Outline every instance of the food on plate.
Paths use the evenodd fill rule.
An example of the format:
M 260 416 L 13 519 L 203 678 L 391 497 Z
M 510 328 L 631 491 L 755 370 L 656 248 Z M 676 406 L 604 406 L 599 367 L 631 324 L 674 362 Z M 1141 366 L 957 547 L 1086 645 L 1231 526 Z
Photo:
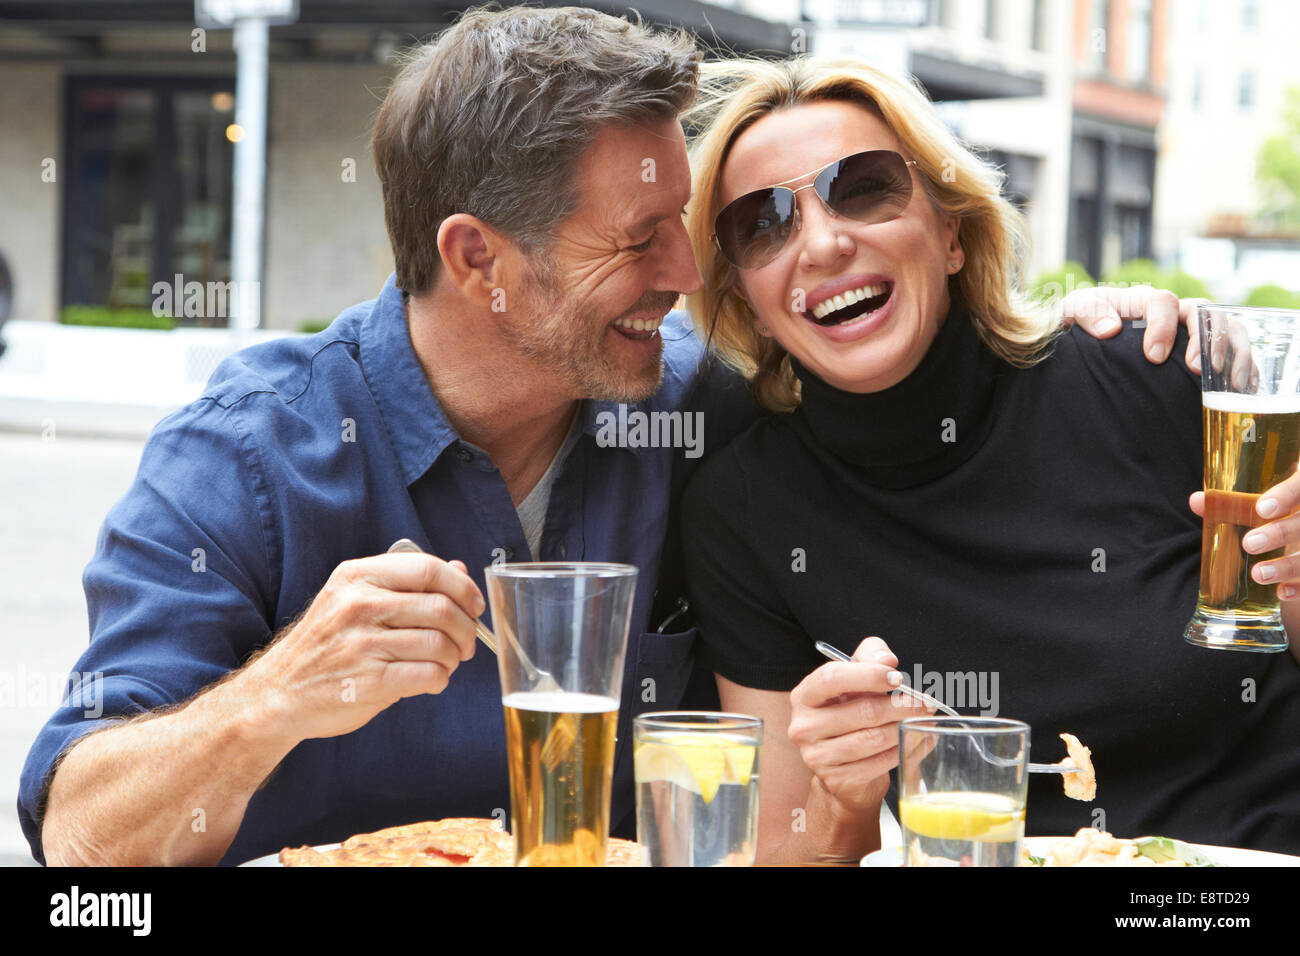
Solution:
M 278 856 L 283 866 L 511 866 L 514 861 L 513 838 L 494 819 L 452 818 L 399 826 L 351 837 L 336 848 L 320 850 L 307 846 L 283 849 Z M 608 842 L 606 866 L 642 866 L 642 849 L 634 842 L 610 838 Z M 542 851 L 554 851 L 555 859 L 534 859 L 524 865 L 562 865 L 566 850 L 571 850 L 578 865 L 595 865 L 594 845 L 584 854 L 576 843 L 571 847 L 540 846 L 530 857 Z
M 1050 846 L 1043 857 L 1033 857 L 1026 848 L 1022 848 L 1021 866 L 1065 867 L 1120 866 L 1129 867 L 1172 866 L 1213 866 L 1217 865 L 1208 857 L 1188 844 L 1165 837 L 1144 837 L 1133 839 L 1119 839 L 1104 831 L 1093 828 L 1082 828 L 1074 837 L 1057 841 Z
M 1078 772 L 1062 774 L 1065 795 L 1073 799 L 1092 802 L 1096 796 L 1096 779 L 1091 757 L 1091 750 L 1083 745 L 1073 734 L 1061 733 L 1060 738 L 1066 743 L 1068 757 L 1059 762 L 1060 765 L 1072 764 L 1079 768 Z

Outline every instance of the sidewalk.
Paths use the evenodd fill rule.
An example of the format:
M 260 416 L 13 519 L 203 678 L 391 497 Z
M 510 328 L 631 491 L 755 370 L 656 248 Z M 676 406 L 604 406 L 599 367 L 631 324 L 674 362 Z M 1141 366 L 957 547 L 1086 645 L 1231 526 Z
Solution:
M 98 529 L 111 506 L 126 492 L 138 465 L 144 439 L 160 418 L 195 399 L 220 361 L 240 347 L 293 333 L 262 331 L 235 336 L 226 330 L 180 329 L 166 332 L 82 327 L 31 321 L 9 321 L 0 332 L 8 348 L 0 359 L 0 621 L 0 799 L 0 866 L 34 864 L 17 822 L 15 807 L 20 769 L 35 735 L 57 705 L 60 689 L 88 641 L 88 624 L 80 577 L 93 552 Z
M 163 331 L 67 326 L 54 322 L 8 321 L 1 332 L 8 348 L 0 360 L 0 431 L 106 437 L 145 437 L 161 417 L 197 398 L 212 371 L 227 356 L 245 346 L 297 333 L 274 330 L 244 332 L 210 329 L 179 329 Z
M 5 623 L 0 629 L 0 866 L 34 863 L 17 823 L 16 806 L 19 773 L 36 734 L 58 704 L 68 674 L 88 642 L 88 619 L 80 577 L 94 550 L 98 529 L 109 509 L 126 491 L 138 466 L 143 440 L 77 438 L 61 434 L 54 441 L 37 435 L 0 433 L 0 618 Z

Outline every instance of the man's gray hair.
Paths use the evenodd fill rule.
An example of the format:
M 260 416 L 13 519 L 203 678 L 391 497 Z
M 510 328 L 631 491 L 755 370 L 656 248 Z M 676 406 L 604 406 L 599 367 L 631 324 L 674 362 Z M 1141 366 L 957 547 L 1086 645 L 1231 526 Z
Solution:
M 547 250 L 556 226 L 579 209 L 581 192 L 572 172 L 600 129 L 674 118 L 695 100 L 701 55 L 689 34 L 679 30 L 652 31 L 648 26 L 587 9 L 514 7 L 502 10 L 470 9 L 435 41 L 413 50 L 389 90 L 373 131 L 372 149 L 383 191 L 386 222 L 395 257 L 397 286 L 416 295 L 431 288 L 438 269 L 437 232 L 443 219 L 455 213 L 469 213 L 503 232 L 528 253 Z

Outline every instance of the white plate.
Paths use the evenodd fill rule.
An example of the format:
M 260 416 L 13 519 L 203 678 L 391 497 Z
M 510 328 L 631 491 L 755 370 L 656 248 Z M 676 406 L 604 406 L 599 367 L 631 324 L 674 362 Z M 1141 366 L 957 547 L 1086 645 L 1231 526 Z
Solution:
M 281 867 L 278 857 L 278 853 L 274 853 L 239 864 L 244 867 Z M 319 852 L 323 852 L 336 849 L 340 847 L 341 843 L 330 843 L 332 844 L 319 845 L 312 848 Z
M 1300 867 L 1300 857 L 1264 851 L 1196 844 L 1189 844 L 1204 853 L 1219 865 L 1233 867 L 1247 866 L 1262 867 Z M 903 849 L 900 845 L 876 851 L 863 858 L 860 865 L 866 867 L 901 867 L 903 862 Z M 1044 856 L 1051 845 L 1068 837 L 1039 837 L 1025 837 L 1024 844 L 1033 856 Z

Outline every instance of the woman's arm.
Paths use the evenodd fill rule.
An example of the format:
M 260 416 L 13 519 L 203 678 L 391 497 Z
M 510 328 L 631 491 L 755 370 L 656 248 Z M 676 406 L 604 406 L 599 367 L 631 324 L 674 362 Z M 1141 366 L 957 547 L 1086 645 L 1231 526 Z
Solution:
M 854 663 L 830 662 L 811 673 L 791 694 L 748 688 L 716 675 L 723 710 L 759 716 L 764 722 L 764 740 L 760 760 L 758 861 L 772 863 L 823 862 L 854 862 L 880 846 L 879 808 L 889 785 L 889 772 L 898 763 L 898 721 L 925 713 L 908 697 L 891 693 L 901 681 L 896 659 L 880 638 L 867 638 L 856 651 Z

